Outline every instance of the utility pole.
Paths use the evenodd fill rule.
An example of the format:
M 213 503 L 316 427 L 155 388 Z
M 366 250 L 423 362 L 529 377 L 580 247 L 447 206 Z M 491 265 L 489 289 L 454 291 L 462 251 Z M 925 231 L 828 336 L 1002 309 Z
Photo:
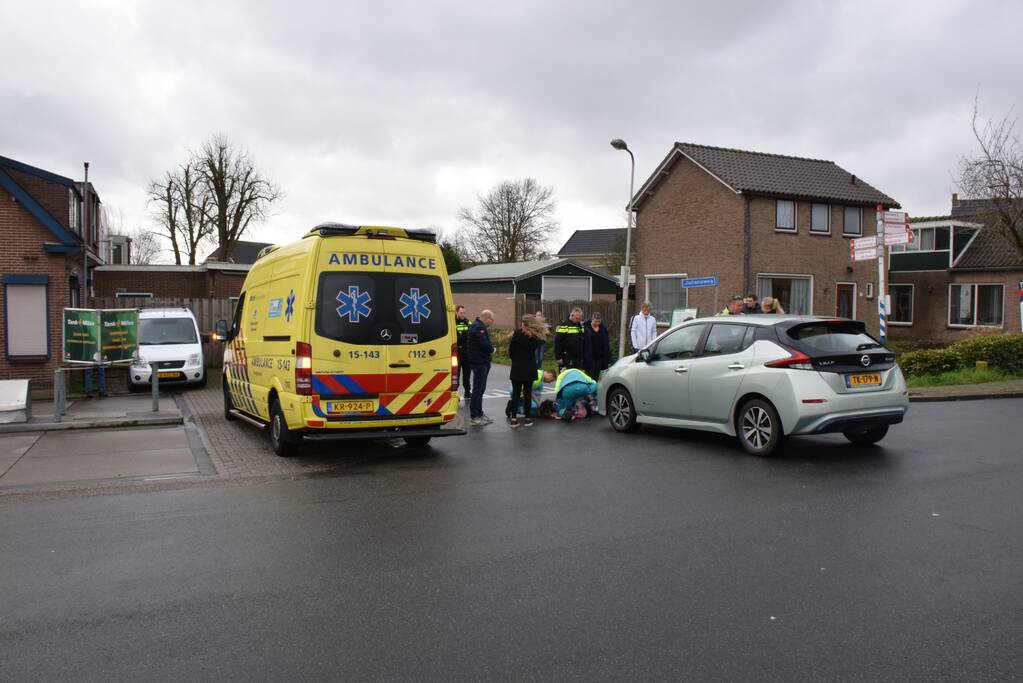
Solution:
M 87 295 L 88 291 L 87 284 L 88 260 L 87 239 L 90 211 L 88 174 L 89 170 L 89 162 L 84 162 L 83 205 L 83 218 L 80 225 L 81 238 L 82 242 L 82 276 L 80 284 L 80 299 L 79 308 L 88 308 Z

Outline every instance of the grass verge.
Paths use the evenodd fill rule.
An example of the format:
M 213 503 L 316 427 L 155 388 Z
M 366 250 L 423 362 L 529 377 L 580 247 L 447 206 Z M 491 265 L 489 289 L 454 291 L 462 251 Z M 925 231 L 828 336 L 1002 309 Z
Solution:
M 995 368 L 978 369 L 974 368 L 965 368 L 937 374 L 925 375 L 907 378 L 907 385 L 912 388 L 946 386 L 955 385 L 979 384 L 990 382 L 1023 379 L 1023 375 L 1007 373 Z

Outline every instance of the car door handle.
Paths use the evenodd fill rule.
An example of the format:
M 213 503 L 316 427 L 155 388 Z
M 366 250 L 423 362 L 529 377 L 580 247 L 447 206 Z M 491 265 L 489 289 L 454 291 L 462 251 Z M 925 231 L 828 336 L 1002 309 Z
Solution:
M 679 366 L 675 368 L 674 367 L 674 372 L 678 374 L 682 374 L 688 372 L 688 368 L 687 368 L 683 366 Z
M 411 367 L 410 364 L 404 361 L 401 361 L 389 364 L 389 367 L 394 368 L 407 368 Z
M 733 363 L 729 365 L 728 364 L 728 369 L 735 370 L 739 370 L 744 368 L 744 365 L 740 363 L 736 362 Z

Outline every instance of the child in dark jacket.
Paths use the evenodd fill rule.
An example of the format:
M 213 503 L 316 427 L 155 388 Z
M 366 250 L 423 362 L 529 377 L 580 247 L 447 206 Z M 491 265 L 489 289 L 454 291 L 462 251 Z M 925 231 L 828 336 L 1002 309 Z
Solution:
M 524 426 L 532 426 L 531 411 L 532 403 L 531 388 L 537 376 L 537 349 L 545 334 L 538 328 L 546 326 L 542 321 L 537 321 L 533 315 L 523 315 L 519 329 L 514 332 L 510 341 L 508 352 L 511 362 L 510 378 L 512 385 L 511 427 L 519 427 L 518 414 L 520 398 L 524 405 Z

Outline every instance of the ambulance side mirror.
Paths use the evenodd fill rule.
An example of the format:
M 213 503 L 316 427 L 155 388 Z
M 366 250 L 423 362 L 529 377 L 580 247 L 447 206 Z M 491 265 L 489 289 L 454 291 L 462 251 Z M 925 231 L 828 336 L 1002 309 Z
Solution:
M 229 341 L 229 333 L 226 320 L 221 319 L 216 322 L 214 336 L 215 341 Z

